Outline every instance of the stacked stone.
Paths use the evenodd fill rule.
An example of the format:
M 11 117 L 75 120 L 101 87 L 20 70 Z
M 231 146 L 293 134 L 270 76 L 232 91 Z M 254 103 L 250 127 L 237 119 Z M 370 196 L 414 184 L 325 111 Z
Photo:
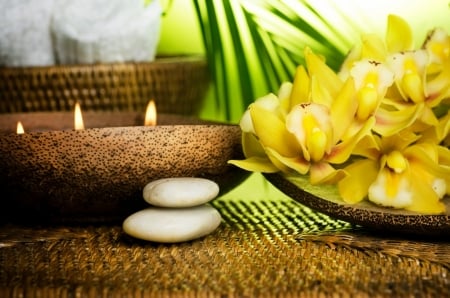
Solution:
M 208 203 L 219 195 L 219 186 L 213 181 L 204 178 L 184 177 L 177 178 L 168 178 L 156 180 L 149 183 L 143 188 L 143 199 L 152 206 L 131 215 L 123 221 L 123 230 L 129 235 L 133 237 L 149 241 L 165 243 L 175 243 L 193 240 L 208 235 L 218 228 L 221 222 L 221 214 Z

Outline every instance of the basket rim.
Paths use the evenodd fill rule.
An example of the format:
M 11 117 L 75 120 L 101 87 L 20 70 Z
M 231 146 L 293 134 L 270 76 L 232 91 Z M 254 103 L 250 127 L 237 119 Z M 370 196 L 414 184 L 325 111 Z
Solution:
M 134 61 L 112 62 L 101 62 L 89 64 L 59 64 L 39 66 L 4 66 L 0 65 L 0 70 L 12 70 L 35 69 L 39 69 L 43 70 L 50 69 L 66 68 L 77 67 L 88 67 L 121 66 L 129 66 L 142 65 L 147 66 L 164 64 L 179 63 L 189 63 L 193 64 L 198 63 L 203 64 L 207 64 L 207 60 L 205 56 L 201 54 L 188 54 L 170 55 L 160 54 L 152 61 Z

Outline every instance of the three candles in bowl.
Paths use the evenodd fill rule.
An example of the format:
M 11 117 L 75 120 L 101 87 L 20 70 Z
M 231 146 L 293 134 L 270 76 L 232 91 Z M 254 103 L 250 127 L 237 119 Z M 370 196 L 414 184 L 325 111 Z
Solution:
M 85 129 L 73 130 L 73 114 L 66 112 L 50 112 L 0 115 L 0 125 L 3 129 L 0 139 L 0 186 L 5 191 L 3 197 L 2 218 L 17 218 L 49 221 L 82 222 L 92 222 L 120 220 L 135 210 L 142 209 L 145 205 L 142 199 L 142 189 L 148 183 L 154 180 L 171 177 L 203 177 L 214 181 L 220 186 L 221 192 L 225 192 L 243 180 L 247 174 L 227 164 L 228 160 L 242 156 L 240 128 L 235 125 L 209 122 L 186 116 L 167 114 L 158 114 L 158 125 L 142 126 L 144 116 L 137 112 L 90 112 L 82 112 Z M 26 132 L 18 135 L 13 127 L 20 119 Z

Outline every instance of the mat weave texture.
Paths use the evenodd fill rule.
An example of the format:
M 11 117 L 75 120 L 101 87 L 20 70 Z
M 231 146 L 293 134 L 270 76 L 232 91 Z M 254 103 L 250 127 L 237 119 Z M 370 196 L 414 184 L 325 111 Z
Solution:
M 96 226 L 23 226 L 15 224 L 0 225 L 0 297 L 165 297 L 169 296 L 198 297 L 252 297 L 256 296 L 309 297 L 352 297 L 408 297 L 415 296 L 450 297 L 450 241 L 440 239 L 413 239 L 370 231 L 314 212 L 291 200 L 216 200 L 212 203 L 222 215 L 223 221 L 219 229 L 205 238 L 180 244 L 160 244 L 136 240 L 124 234 L 119 224 Z

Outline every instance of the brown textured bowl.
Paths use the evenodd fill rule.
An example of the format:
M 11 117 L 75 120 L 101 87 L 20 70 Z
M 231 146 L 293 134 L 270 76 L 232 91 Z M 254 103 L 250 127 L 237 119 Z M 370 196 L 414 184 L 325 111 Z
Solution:
M 242 157 L 240 142 L 241 134 L 239 126 L 204 122 L 191 118 L 173 115 L 158 115 L 158 125 L 153 127 L 145 126 L 133 126 L 143 122 L 143 116 L 133 112 L 90 112 L 83 113 L 87 129 L 76 131 L 71 129 L 73 118 L 72 113 L 56 112 L 48 113 L 12 114 L 0 116 L 0 125 L 2 132 L 0 136 L 0 179 L 2 210 L 2 218 L 31 219 L 72 222 L 85 222 L 121 219 L 136 210 L 146 206 L 142 198 L 142 189 L 149 182 L 159 178 L 188 176 L 203 177 L 216 181 L 223 193 L 245 179 L 246 173 L 226 164 L 229 159 Z M 6 132 L 14 129 L 18 120 L 22 120 L 26 133 L 21 135 Z M 59 127 L 66 130 L 54 130 Z M 98 128 L 89 127 L 107 126 Z
M 332 217 L 387 233 L 392 232 L 404 234 L 426 236 L 450 236 L 450 197 L 443 198 L 446 205 L 446 213 L 438 215 L 425 215 L 406 211 L 380 207 L 369 202 L 363 202 L 356 204 L 347 204 L 340 199 L 332 196 L 327 196 L 324 191 L 320 191 L 320 186 L 311 187 L 307 190 L 302 189 L 287 179 L 281 174 L 263 174 L 268 181 L 285 194 L 300 203 L 314 210 Z

